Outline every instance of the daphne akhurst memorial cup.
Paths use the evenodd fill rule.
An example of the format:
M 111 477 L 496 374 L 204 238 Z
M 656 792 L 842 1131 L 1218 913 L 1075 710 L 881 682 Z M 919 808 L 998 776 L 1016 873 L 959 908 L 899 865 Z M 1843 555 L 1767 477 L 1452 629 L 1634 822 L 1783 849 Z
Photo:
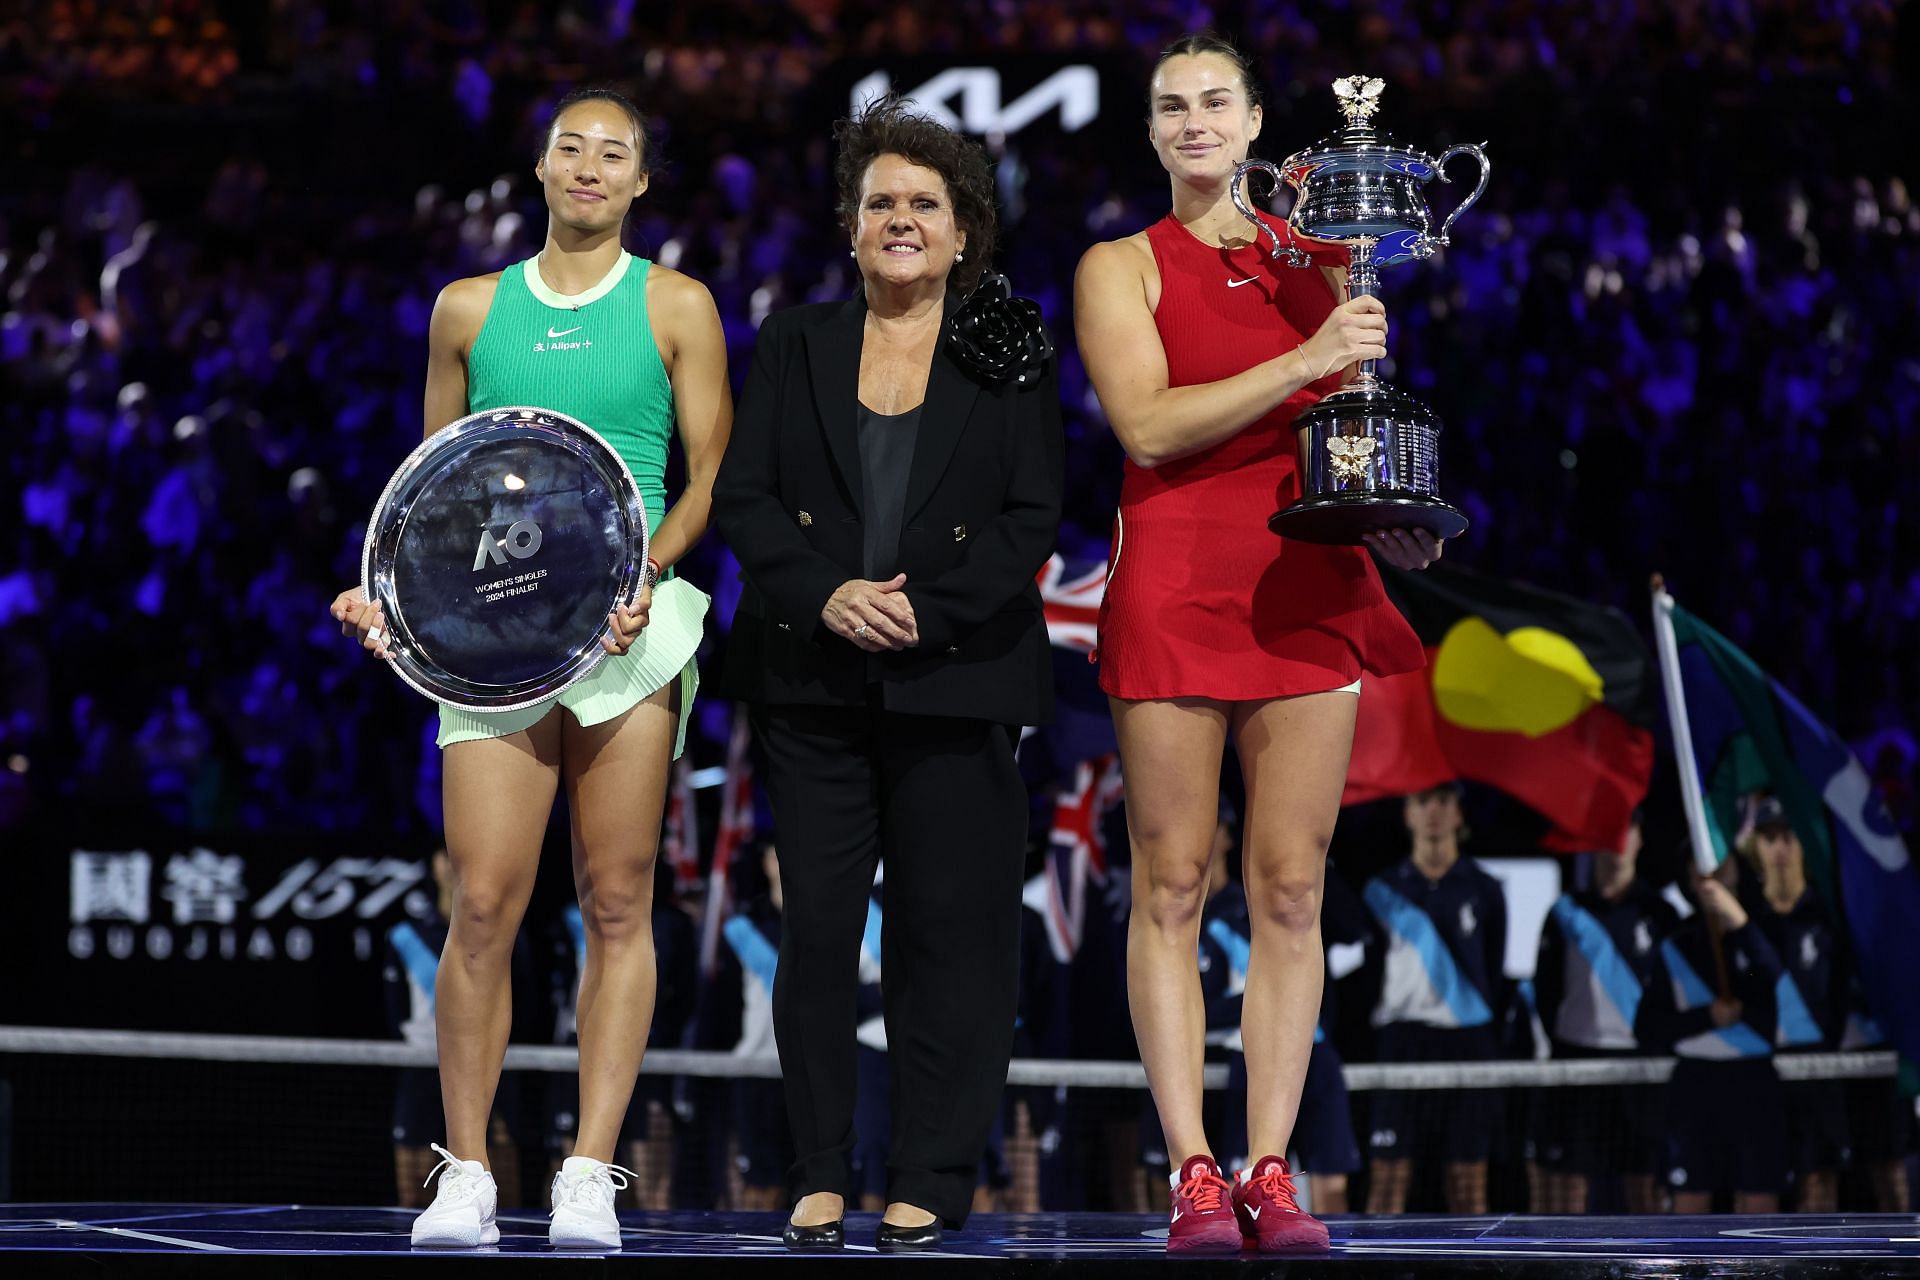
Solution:
M 1434 157 L 1399 144 L 1372 126 L 1384 83 L 1379 79 L 1352 75 L 1332 85 L 1345 127 L 1280 164 L 1254 159 L 1237 166 L 1230 189 L 1236 206 L 1271 242 L 1271 255 L 1299 267 L 1311 266 L 1310 256 L 1257 219 L 1245 188 L 1248 175 L 1261 170 L 1297 193 L 1287 225 L 1303 241 L 1349 249 L 1348 298 L 1378 293 L 1379 267 L 1427 257 L 1448 244 L 1451 225 L 1484 192 L 1490 169 L 1481 145 L 1457 145 Z M 1270 518 L 1269 527 L 1279 535 L 1317 543 L 1358 544 L 1365 533 L 1392 528 L 1425 528 L 1439 539 L 1455 536 L 1467 528 L 1466 516 L 1438 496 L 1437 451 L 1441 422 L 1431 409 L 1379 378 L 1373 361 L 1365 361 L 1355 379 L 1302 413 L 1295 421 L 1301 463 L 1302 497 Z M 1477 185 L 1434 231 L 1424 188 L 1454 157 L 1472 157 L 1480 167 Z

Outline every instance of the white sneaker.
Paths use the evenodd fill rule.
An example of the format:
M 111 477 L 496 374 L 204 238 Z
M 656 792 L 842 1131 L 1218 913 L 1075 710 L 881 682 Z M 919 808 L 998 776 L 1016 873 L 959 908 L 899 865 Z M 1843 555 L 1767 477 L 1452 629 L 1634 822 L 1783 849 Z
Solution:
M 549 1241 L 553 1247 L 611 1250 L 621 1249 L 621 1232 L 614 1208 L 616 1192 L 630 1186 L 628 1179 L 638 1177 L 633 1171 L 579 1155 L 567 1158 L 552 1183 Z
M 431 1148 L 444 1158 L 428 1175 L 427 1184 L 439 1173 L 440 1179 L 434 1202 L 413 1221 L 411 1241 L 415 1247 L 471 1248 L 499 1243 L 500 1234 L 496 1221 L 497 1190 L 494 1178 L 479 1161 L 458 1159 L 449 1151 L 435 1144 Z

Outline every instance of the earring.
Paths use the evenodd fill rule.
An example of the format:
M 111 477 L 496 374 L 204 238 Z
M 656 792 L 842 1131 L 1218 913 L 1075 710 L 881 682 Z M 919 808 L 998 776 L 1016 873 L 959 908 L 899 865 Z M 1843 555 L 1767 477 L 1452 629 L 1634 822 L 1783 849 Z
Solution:
M 849 253 L 849 258 L 857 258 L 857 251 L 850 248 Z
M 956 262 L 964 262 L 964 250 L 956 251 Z

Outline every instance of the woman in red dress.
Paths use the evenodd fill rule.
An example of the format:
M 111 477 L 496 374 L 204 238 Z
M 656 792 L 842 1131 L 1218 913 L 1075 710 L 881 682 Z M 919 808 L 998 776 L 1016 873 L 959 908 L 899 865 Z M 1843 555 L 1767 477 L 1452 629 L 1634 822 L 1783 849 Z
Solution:
M 1175 1172 L 1170 1250 L 1325 1249 L 1326 1228 L 1298 1209 L 1284 1157 L 1300 1101 L 1324 979 L 1319 916 L 1326 853 L 1343 789 L 1361 680 L 1421 667 L 1422 646 L 1389 600 L 1367 551 L 1279 539 L 1265 530 L 1266 518 L 1301 492 L 1292 420 L 1367 359 L 1385 357 L 1386 315 L 1375 297 L 1343 303 L 1345 253 L 1320 253 L 1312 270 L 1274 261 L 1229 197 L 1231 175 L 1262 128 L 1260 99 L 1244 58 L 1226 41 L 1203 34 L 1178 41 L 1157 62 L 1150 89 L 1150 140 L 1172 183 L 1172 213 L 1142 233 L 1091 247 L 1077 270 L 1075 308 L 1079 347 L 1111 426 L 1128 455 L 1099 640 L 1100 681 L 1111 700 L 1125 774 L 1134 873 L 1127 978 L 1135 1030 Z M 1225 741 L 1232 734 L 1248 793 L 1242 856 L 1254 942 L 1243 1013 L 1252 1164 L 1230 1185 L 1211 1157 L 1202 1125 L 1203 1010 L 1196 958 Z M 1441 553 L 1427 533 L 1394 530 L 1368 540 L 1374 555 L 1403 568 L 1422 568 Z

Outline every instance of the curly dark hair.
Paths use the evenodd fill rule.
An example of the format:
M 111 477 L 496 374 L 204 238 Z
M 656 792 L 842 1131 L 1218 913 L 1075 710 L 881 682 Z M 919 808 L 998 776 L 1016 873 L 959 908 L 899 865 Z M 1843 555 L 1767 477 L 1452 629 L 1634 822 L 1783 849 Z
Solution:
M 992 262 L 997 237 L 997 217 L 992 170 L 981 147 L 962 134 L 915 110 L 908 101 L 890 94 L 870 104 L 856 116 L 836 122 L 833 132 L 839 149 L 835 164 L 837 211 L 844 228 L 851 232 L 857 222 L 862 185 L 871 164 L 882 155 L 895 154 L 940 173 L 952 201 L 956 226 L 966 234 L 965 257 L 952 268 L 952 285 L 964 296 L 971 293 Z

